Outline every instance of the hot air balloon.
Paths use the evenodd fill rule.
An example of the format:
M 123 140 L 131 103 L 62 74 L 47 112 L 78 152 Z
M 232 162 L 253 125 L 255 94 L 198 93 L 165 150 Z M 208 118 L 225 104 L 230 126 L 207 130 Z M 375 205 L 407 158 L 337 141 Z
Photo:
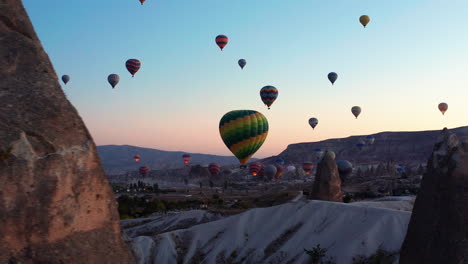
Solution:
M 278 179 L 281 178 L 282 175 L 284 171 L 284 167 L 282 165 L 278 164 L 274 165 L 276 166 L 277 171 L 274 177 L 276 178 L 274 179 Z
M 357 120 L 357 118 L 360 114 L 361 112 L 361 108 L 358 106 L 353 106 L 351 110 L 352 114 L 356 117 Z
M 228 148 L 239 160 L 243 166 L 263 144 L 268 134 L 268 122 L 264 115 L 254 110 L 235 110 L 227 113 L 221 118 L 219 125 L 219 129 L 222 140 Z
M 254 162 L 249 164 L 249 169 L 250 173 L 254 176 L 257 176 L 261 169 L 262 169 L 263 165 L 257 162 Z
M 325 157 L 325 155 L 329 155 L 333 160 L 337 157 L 336 156 L 335 152 L 328 150 L 327 150 L 324 155 Z
M 366 15 L 362 15 L 359 19 L 360 23 L 364 26 L 365 29 L 366 25 L 370 22 L 370 17 Z
M 270 180 L 274 178 L 277 172 L 277 167 L 274 165 L 270 165 L 272 164 L 265 166 L 265 175 L 269 180 L 270 178 Z
M 70 81 L 70 76 L 68 75 L 63 75 L 62 77 L 62 81 L 63 81 L 65 85 Z
M 115 74 L 110 74 L 108 77 L 108 82 L 111 84 L 112 88 L 116 88 L 115 87 L 118 83 L 120 79 L 119 75 Z
M 143 166 L 139 168 L 139 172 L 142 177 L 144 177 L 148 176 L 150 170 L 149 167 L 145 166 Z
M 135 162 L 139 162 L 140 158 L 140 155 L 136 154 L 135 156 L 134 154 L 134 158 Z
M 337 165 L 341 180 L 344 182 L 348 176 L 352 173 L 353 169 L 353 165 L 348 161 L 346 160 L 338 160 L 336 163 Z
M 126 65 L 125 63 L 127 69 L 132 76 L 133 77 L 140 68 L 141 66 L 141 62 L 139 60 L 135 59 L 130 59 L 126 61 Z
M 367 143 L 367 144 L 372 145 L 374 143 L 375 139 L 375 137 L 371 135 L 369 135 L 365 137 L 365 139 Z
M 292 172 L 296 170 L 295 166 L 291 165 L 287 166 L 286 170 L 291 173 Z
M 246 64 L 247 63 L 245 59 L 240 59 L 238 62 L 238 63 L 242 70 L 245 66 Z
M 316 148 L 313 150 L 314 156 L 317 161 L 322 159 L 324 152 L 324 150 L 320 148 Z
M 208 170 L 212 176 L 216 176 L 220 172 L 221 166 L 220 164 L 216 163 L 212 163 L 208 165 Z
M 448 104 L 446 103 L 440 103 L 438 106 L 439 110 L 442 112 L 443 116 L 448 109 Z
M 396 169 L 397 173 L 399 173 L 400 174 L 405 172 L 405 169 L 402 167 L 397 167 Z
M 143 4 L 146 0 L 139 0 L 141 4 L 142 6 Z
M 228 37 L 224 35 L 218 35 L 215 39 L 216 43 L 219 47 L 222 51 L 223 49 L 227 44 L 228 42 Z
M 338 77 L 337 73 L 333 72 L 331 72 L 328 74 L 328 78 L 329 80 L 332 84 L 333 85 L 335 81 L 336 81 Z
M 314 167 L 314 166 L 313 162 L 308 161 L 304 161 L 302 167 L 303 169 L 306 174 L 309 175 Z
M 317 126 L 318 122 L 318 119 L 313 117 L 314 118 L 310 118 L 309 120 L 309 124 L 313 129 Z
M 271 86 L 264 86 L 260 91 L 261 100 L 262 100 L 264 104 L 268 106 L 268 109 L 270 109 L 270 107 L 277 98 L 278 96 L 278 91 L 275 87 Z
M 280 165 L 284 165 L 285 161 L 283 158 L 280 157 L 276 159 L 275 162 L 275 163 Z
M 182 156 L 184 164 L 189 164 L 189 163 L 191 159 L 191 155 L 189 154 L 186 154 L 182 155 Z
M 356 145 L 360 151 L 365 145 L 365 141 L 362 139 L 360 139 L 356 144 Z

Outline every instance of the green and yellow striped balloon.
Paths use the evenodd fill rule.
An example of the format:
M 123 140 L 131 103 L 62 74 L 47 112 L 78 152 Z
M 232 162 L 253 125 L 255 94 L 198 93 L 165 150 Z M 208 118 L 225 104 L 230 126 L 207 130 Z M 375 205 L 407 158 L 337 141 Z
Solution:
M 220 120 L 219 128 L 221 137 L 225 144 L 235 156 L 239 159 L 240 163 L 244 165 L 263 144 L 268 134 L 268 121 L 264 115 L 254 110 L 236 110 L 226 113 Z

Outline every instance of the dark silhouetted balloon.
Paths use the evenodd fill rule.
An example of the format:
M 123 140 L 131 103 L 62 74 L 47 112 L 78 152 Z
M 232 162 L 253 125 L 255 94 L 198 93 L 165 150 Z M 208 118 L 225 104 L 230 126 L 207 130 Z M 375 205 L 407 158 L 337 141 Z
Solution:
M 328 75 L 328 78 L 329 80 L 332 84 L 332 86 L 337 79 L 338 78 L 338 74 L 334 72 L 330 72 Z
M 238 62 L 238 63 L 242 70 L 244 68 L 247 63 L 245 59 L 240 59 Z
M 70 76 L 68 75 L 63 75 L 62 77 L 62 81 L 63 81 L 65 85 L 70 81 Z
M 119 75 L 115 74 L 110 74 L 108 77 L 108 81 L 112 87 L 112 88 L 116 88 L 115 87 L 118 83 L 120 79 Z

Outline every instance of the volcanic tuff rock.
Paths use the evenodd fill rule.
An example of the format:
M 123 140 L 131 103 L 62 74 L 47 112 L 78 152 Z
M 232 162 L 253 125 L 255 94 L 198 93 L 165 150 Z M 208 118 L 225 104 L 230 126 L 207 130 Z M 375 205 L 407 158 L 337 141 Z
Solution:
M 65 97 L 49 59 L 44 51 L 21 2 L 17 0 L 0 0 L 0 191 L 0 263 L 130 263 L 134 261 L 127 247 L 122 240 L 115 200 L 100 163 L 93 140 L 76 110 Z
M 304 160 L 313 160 L 313 149 L 318 148 L 333 150 L 336 154 L 336 160 L 349 160 L 353 165 L 366 164 L 374 164 L 381 162 L 393 161 L 398 164 L 403 165 L 417 165 L 426 163 L 434 145 L 437 141 L 440 131 L 438 130 L 433 131 L 397 132 L 383 132 L 372 135 L 376 138 L 374 144 L 365 146 L 359 151 L 356 146 L 357 141 L 366 135 L 358 136 L 352 136 L 347 138 L 331 139 L 318 142 L 302 143 L 291 144 L 282 152 L 277 156 L 268 158 L 260 162 L 273 163 L 278 156 L 283 158 L 288 162 L 301 165 Z M 451 129 L 449 130 L 456 135 L 461 140 L 468 140 L 468 126 Z
M 317 171 L 314 183 L 311 194 L 311 199 L 318 200 L 339 202 L 343 202 L 343 197 L 341 189 L 341 181 L 336 163 L 332 156 L 331 157 L 330 152 L 326 152 L 322 160 L 318 165 Z
M 467 193 L 468 187 L 468 142 L 461 143 L 456 135 L 444 129 L 441 142 L 436 144 L 427 165 L 427 170 L 421 182 L 421 188 L 416 199 L 412 216 L 409 224 L 408 231 L 401 252 L 400 264 L 437 264 L 444 263 L 451 264 L 468 263 L 468 197 Z

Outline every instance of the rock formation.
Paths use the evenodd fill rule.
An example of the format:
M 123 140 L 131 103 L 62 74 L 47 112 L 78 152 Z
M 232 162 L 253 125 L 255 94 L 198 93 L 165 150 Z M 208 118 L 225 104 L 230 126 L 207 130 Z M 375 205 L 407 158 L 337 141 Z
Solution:
M 405 240 L 402 247 L 400 260 L 401 264 L 436 264 L 444 263 L 451 264 L 468 263 L 468 146 L 468 142 L 462 143 L 458 140 L 457 136 L 444 129 L 442 141 L 436 144 L 427 165 L 427 170 L 421 182 L 421 188 L 417 196 Z
M 315 180 L 310 197 L 315 200 L 331 201 L 338 202 L 343 202 L 343 197 L 341 189 L 341 181 L 336 163 L 332 155 L 328 152 L 326 152 L 322 160 L 318 165 Z
M 122 241 L 118 215 L 114 196 L 101 167 L 94 142 L 76 110 L 65 97 L 51 63 L 36 34 L 21 2 L 17 0 L 0 0 L 0 213 L 0 263 L 134 263 L 128 247 Z

